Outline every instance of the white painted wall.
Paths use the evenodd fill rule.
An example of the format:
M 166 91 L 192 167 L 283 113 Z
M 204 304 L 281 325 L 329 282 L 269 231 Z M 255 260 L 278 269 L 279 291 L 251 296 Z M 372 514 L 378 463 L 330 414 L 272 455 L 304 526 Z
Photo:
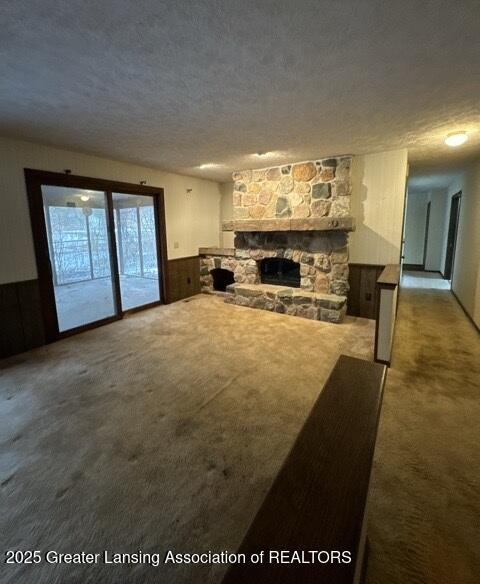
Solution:
M 234 219 L 233 218 L 233 182 L 220 184 L 221 193 L 220 222 Z M 234 248 L 234 232 L 221 232 L 220 240 L 221 242 L 221 246 L 225 248 Z
M 398 150 L 354 157 L 352 165 L 352 196 L 351 215 L 356 218 L 357 230 L 350 235 L 350 262 L 382 265 L 394 263 L 399 263 L 401 243 L 407 171 L 407 149 Z
M 0 138 L 0 284 L 36 278 L 37 274 L 23 171 L 24 167 L 47 171 L 62 172 L 68 168 L 73 174 L 138 184 L 142 180 L 146 180 L 148 186 L 163 187 L 165 194 L 168 258 L 174 258 L 197 255 L 199 246 L 219 246 L 220 234 L 220 185 L 214 182 L 165 172 L 154 169 L 30 143 Z M 193 191 L 187 194 L 189 187 Z
M 451 197 L 461 190 L 462 194 L 459 224 L 452 284 L 452 289 L 468 313 L 477 325 L 480 326 L 480 159 L 467 166 L 465 170 L 450 186 L 448 190 L 446 215 L 445 220 L 445 249 L 448 230 Z M 445 250 L 443 256 L 444 262 Z
M 405 230 L 404 263 L 408 264 L 423 265 L 423 261 L 425 237 L 426 216 L 429 197 L 428 193 L 409 192 L 406 203 Z
M 391 361 L 391 357 L 394 334 L 396 317 L 398 286 L 393 289 L 388 289 L 382 288 L 380 291 L 380 300 L 378 324 L 377 352 L 376 357 L 380 360 L 388 363 Z

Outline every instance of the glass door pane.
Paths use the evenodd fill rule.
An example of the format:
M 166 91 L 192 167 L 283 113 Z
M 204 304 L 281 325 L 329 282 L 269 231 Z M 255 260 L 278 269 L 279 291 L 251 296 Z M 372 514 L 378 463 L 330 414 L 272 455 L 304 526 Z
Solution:
M 114 213 L 122 308 L 126 310 L 155 302 L 160 300 L 160 292 L 157 251 L 157 237 L 155 219 L 154 199 L 150 196 L 116 193 L 112 193 Z
M 60 332 L 69 330 L 116 315 L 111 262 L 110 259 L 106 196 L 104 192 L 72 188 L 42 185 L 42 193 L 57 314 Z

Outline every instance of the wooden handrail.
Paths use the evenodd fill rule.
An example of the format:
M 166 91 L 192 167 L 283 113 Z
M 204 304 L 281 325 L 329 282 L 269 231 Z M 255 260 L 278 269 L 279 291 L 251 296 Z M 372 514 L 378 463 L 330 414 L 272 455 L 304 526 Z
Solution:
M 342 355 L 338 360 L 297 439 L 238 550 L 247 557 L 246 563 L 230 565 L 222 584 L 352 584 L 358 581 L 362 566 L 365 528 L 365 510 L 383 392 L 386 368 L 381 365 Z M 311 550 L 350 552 L 352 561 L 348 563 L 285 563 L 269 562 L 270 553 L 281 550 L 305 552 L 308 558 Z M 265 553 L 264 562 L 255 564 L 248 561 L 252 553 Z
M 377 281 L 377 286 L 382 287 L 394 287 L 398 286 L 400 278 L 400 264 L 390 264 L 385 266 L 385 267 Z

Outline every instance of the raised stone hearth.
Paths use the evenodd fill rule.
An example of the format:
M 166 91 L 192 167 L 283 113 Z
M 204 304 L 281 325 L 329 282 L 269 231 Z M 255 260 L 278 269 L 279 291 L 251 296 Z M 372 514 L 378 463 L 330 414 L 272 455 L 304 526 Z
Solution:
M 303 291 L 295 288 L 265 284 L 232 284 L 227 287 L 226 302 L 242 306 L 267 310 L 289 315 L 337 323 L 342 322 L 346 309 L 346 297 L 329 294 L 323 294 Z

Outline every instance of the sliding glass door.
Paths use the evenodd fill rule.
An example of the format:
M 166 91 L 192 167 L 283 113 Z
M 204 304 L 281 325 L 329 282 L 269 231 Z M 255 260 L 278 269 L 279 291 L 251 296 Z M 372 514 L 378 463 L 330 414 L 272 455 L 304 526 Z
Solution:
M 158 304 L 165 300 L 166 284 L 163 277 L 166 264 L 166 250 L 163 190 L 143 185 L 134 185 L 98 179 L 26 169 L 25 173 L 37 264 L 45 334 L 48 341 L 122 318 L 127 312 Z
M 127 310 L 160 301 L 160 292 L 157 249 L 157 240 L 154 201 L 152 197 L 133 194 L 112 193 L 113 201 L 116 243 L 122 308 Z
M 47 231 L 48 245 L 59 331 L 63 332 L 114 316 L 117 312 L 109 246 L 107 201 L 105 192 L 54 186 L 42 185 L 43 206 Z

